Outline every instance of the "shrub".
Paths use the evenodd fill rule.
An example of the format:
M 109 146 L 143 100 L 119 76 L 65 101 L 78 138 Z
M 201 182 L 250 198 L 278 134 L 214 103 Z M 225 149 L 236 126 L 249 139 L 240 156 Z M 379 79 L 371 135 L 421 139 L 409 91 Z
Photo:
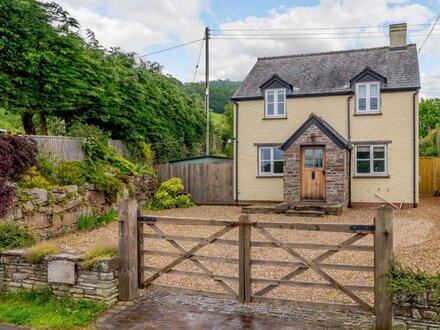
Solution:
M 390 294 L 395 296 L 400 299 L 412 301 L 415 301 L 419 298 L 428 295 L 432 301 L 440 302 L 440 272 L 435 275 L 430 275 L 423 271 L 419 270 L 414 270 L 410 268 L 402 266 L 401 264 L 395 261 L 389 274 L 389 283 L 387 289 Z
M 46 179 L 51 183 L 55 183 L 55 169 L 53 157 L 50 153 L 42 153 L 40 152 L 38 156 L 37 167 L 38 172 Z
M 61 185 L 83 185 L 86 181 L 86 174 L 84 168 L 84 163 L 80 161 L 62 161 L 55 167 L 54 171 L 57 179 L 57 183 Z
M 116 256 L 118 255 L 118 247 L 116 246 L 104 244 L 98 244 L 100 245 L 96 245 L 93 249 L 89 251 L 84 254 L 84 261 L 83 265 L 85 269 L 89 269 L 98 263 L 102 261 L 111 259 Z
M 162 183 L 157 191 L 154 196 L 152 207 L 158 209 L 168 209 L 176 207 L 185 208 L 193 206 L 193 204 L 190 199 L 190 194 L 183 194 L 179 193 L 185 188 L 180 178 L 172 178 Z
M 55 245 L 51 243 L 45 242 L 44 243 L 40 243 L 26 250 L 26 257 L 29 262 L 34 263 L 38 263 L 43 261 L 45 257 L 51 255 L 56 254 L 60 252 L 60 249 Z
M 114 198 L 116 197 L 118 193 L 122 191 L 123 187 L 122 182 L 117 178 L 115 174 L 110 171 L 105 163 L 101 162 L 97 162 L 92 164 L 88 164 L 87 168 L 86 175 L 87 182 L 95 184 L 97 190 L 104 193 L 107 197 Z
M 121 174 L 130 175 L 137 175 L 137 169 L 135 165 L 131 162 L 122 157 L 121 157 L 117 155 L 114 155 L 110 157 L 109 161 L 112 166 L 118 170 Z
M 7 216 L 8 210 L 14 203 L 14 187 L 3 178 L 0 178 L 0 219 L 1 219 Z
M 79 228 L 85 230 L 89 230 L 93 228 L 96 224 L 96 217 L 92 215 L 81 215 L 78 222 Z
M 38 171 L 36 167 L 31 167 L 26 173 L 20 176 L 18 181 L 17 183 L 20 188 L 27 189 L 31 189 L 38 188 L 47 189 L 50 184 Z
M 100 215 L 96 217 L 96 223 L 100 225 L 104 225 L 109 223 L 118 219 L 118 212 L 112 208 L 105 214 L 101 215 Z
M 14 133 L 4 132 L 0 132 L 0 159 L 2 160 L 0 163 L 0 174 L 1 176 L 15 180 L 21 175 L 25 173 L 28 169 L 37 164 L 37 160 L 38 150 L 36 142 L 27 136 L 19 135 Z
M 34 235 L 30 233 L 28 229 L 20 226 L 14 223 L 8 222 L 0 224 L 0 250 L 22 248 L 31 246 L 35 244 L 36 240 Z

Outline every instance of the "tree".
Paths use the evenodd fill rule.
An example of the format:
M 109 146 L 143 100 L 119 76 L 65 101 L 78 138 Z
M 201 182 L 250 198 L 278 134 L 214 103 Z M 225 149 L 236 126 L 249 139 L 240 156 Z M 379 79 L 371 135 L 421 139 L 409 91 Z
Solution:
M 424 137 L 428 135 L 429 131 L 436 128 L 440 128 L 440 98 L 433 98 L 431 99 L 422 99 L 419 105 L 419 133 L 420 137 Z
M 68 134 L 76 123 L 92 124 L 113 135 L 113 137 L 128 140 L 141 140 L 152 144 L 160 161 L 195 155 L 200 152 L 206 130 L 206 120 L 200 98 L 185 93 L 182 83 L 173 77 L 162 74 L 159 63 L 138 62 L 133 53 L 127 53 L 118 48 L 106 49 L 100 45 L 90 30 L 86 39 L 79 35 L 77 21 L 55 3 L 43 4 L 33 0 L 5 0 L 0 3 L 0 90 L 3 104 L 7 111 L 21 116 L 25 132 L 29 134 L 36 134 L 34 118 L 38 117 L 39 134 L 48 134 L 48 123 L 54 122 L 58 133 L 63 131 L 59 126 L 64 125 Z
M 47 133 L 46 122 L 46 116 L 56 109 L 63 106 L 70 83 L 70 71 L 75 69 L 70 60 L 78 53 L 71 54 L 73 46 L 78 52 L 81 39 L 72 29 L 77 28 L 79 24 L 55 3 L 43 4 L 33 0 L 5 0 L 0 3 L 0 88 L 3 103 L 9 110 L 22 116 L 23 126 L 27 134 L 35 134 L 36 132 L 33 120 L 34 115 L 38 114 L 40 118 L 40 129 L 41 133 Z

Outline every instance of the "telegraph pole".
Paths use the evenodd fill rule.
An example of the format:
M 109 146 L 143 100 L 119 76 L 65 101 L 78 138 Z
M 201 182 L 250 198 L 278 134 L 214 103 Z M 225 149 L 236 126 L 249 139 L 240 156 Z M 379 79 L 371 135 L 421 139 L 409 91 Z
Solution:
M 209 43 L 210 31 L 209 27 L 206 27 L 205 30 L 205 107 L 207 124 L 206 129 L 206 156 L 209 156 L 209 102 Z

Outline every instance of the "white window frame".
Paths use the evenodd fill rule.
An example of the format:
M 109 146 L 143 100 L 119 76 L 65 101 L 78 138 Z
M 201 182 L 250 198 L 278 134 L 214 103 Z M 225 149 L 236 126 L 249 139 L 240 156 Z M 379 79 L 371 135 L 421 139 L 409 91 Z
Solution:
M 286 111 L 286 89 L 282 88 L 277 88 L 279 89 L 266 89 L 265 92 L 265 117 L 270 118 L 284 118 L 287 116 Z M 274 94 L 274 114 L 269 116 L 268 112 L 268 92 L 273 92 Z M 278 92 L 281 91 L 284 93 L 284 104 L 283 113 L 281 114 L 279 113 L 278 102 Z
M 356 145 L 355 148 L 355 175 L 358 176 L 388 176 L 388 149 L 386 144 L 374 144 L 366 145 L 368 144 L 363 144 L 361 145 Z M 370 172 L 368 173 L 358 173 L 358 169 L 357 165 L 358 161 L 365 161 L 368 159 L 358 159 L 357 156 L 358 148 L 361 147 L 369 147 L 370 149 L 370 159 L 369 157 L 370 165 Z M 374 169 L 374 160 L 384 160 L 384 172 L 372 172 Z M 384 158 L 374 158 L 374 148 L 376 147 L 383 147 L 384 149 Z
M 359 114 L 379 113 L 381 112 L 380 108 L 380 82 L 359 82 L 361 83 L 356 83 L 355 87 L 356 91 L 356 113 Z M 371 110 L 370 106 L 371 94 L 370 96 L 371 86 L 376 84 L 378 93 L 377 98 L 378 98 L 377 105 L 377 109 L 375 109 Z M 359 90 L 360 86 L 366 86 L 366 109 L 364 110 L 360 110 L 359 105 L 359 94 L 360 96 Z
M 258 176 L 283 176 L 283 173 L 274 173 L 274 161 L 281 161 L 279 160 L 274 160 L 274 149 L 279 149 L 279 146 L 259 146 L 258 149 Z M 264 161 L 270 161 L 270 172 L 262 172 L 261 169 L 261 163 Z M 270 160 L 262 160 L 262 150 L 266 150 L 264 149 L 270 149 Z M 284 169 L 284 165 L 283 163 L 283 167 Z

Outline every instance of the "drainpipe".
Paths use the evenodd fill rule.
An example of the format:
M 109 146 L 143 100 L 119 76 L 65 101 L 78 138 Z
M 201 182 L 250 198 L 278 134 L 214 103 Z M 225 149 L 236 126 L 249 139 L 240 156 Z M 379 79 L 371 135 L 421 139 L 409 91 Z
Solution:
M 239 114 L 239 104 L 235 101 L 234 100 L 235 110 L 236 108 L 235 115 L 235 199 L 237 206 L 239 202 L 238 195 L 239 191 L 238 190 L 238 142 L 239 142 L 238 138 L 238 134 Z
M 417 91 L 413 93 L 413 208 L 417 208 L 417 195 L 416 197 L 417 191 L 416 193 L 417 187 L 417 181 L 416 162 L 417 158 L 416 151 L 417 149 L 416 144 L 417 140 L 416 135 L 416 98 L 418 94 L 418 89 Z
M 350 148 L 349 151 L 349 171 L 348 190 L 348 208 L 352 208 L 352 149 Z M 352 92 L 347 98 L 347 122 L 348 142 L 349 142 L 351 148 L 351 119 L 350 106 L 351 98 L 352 100 L 354 94 Z

